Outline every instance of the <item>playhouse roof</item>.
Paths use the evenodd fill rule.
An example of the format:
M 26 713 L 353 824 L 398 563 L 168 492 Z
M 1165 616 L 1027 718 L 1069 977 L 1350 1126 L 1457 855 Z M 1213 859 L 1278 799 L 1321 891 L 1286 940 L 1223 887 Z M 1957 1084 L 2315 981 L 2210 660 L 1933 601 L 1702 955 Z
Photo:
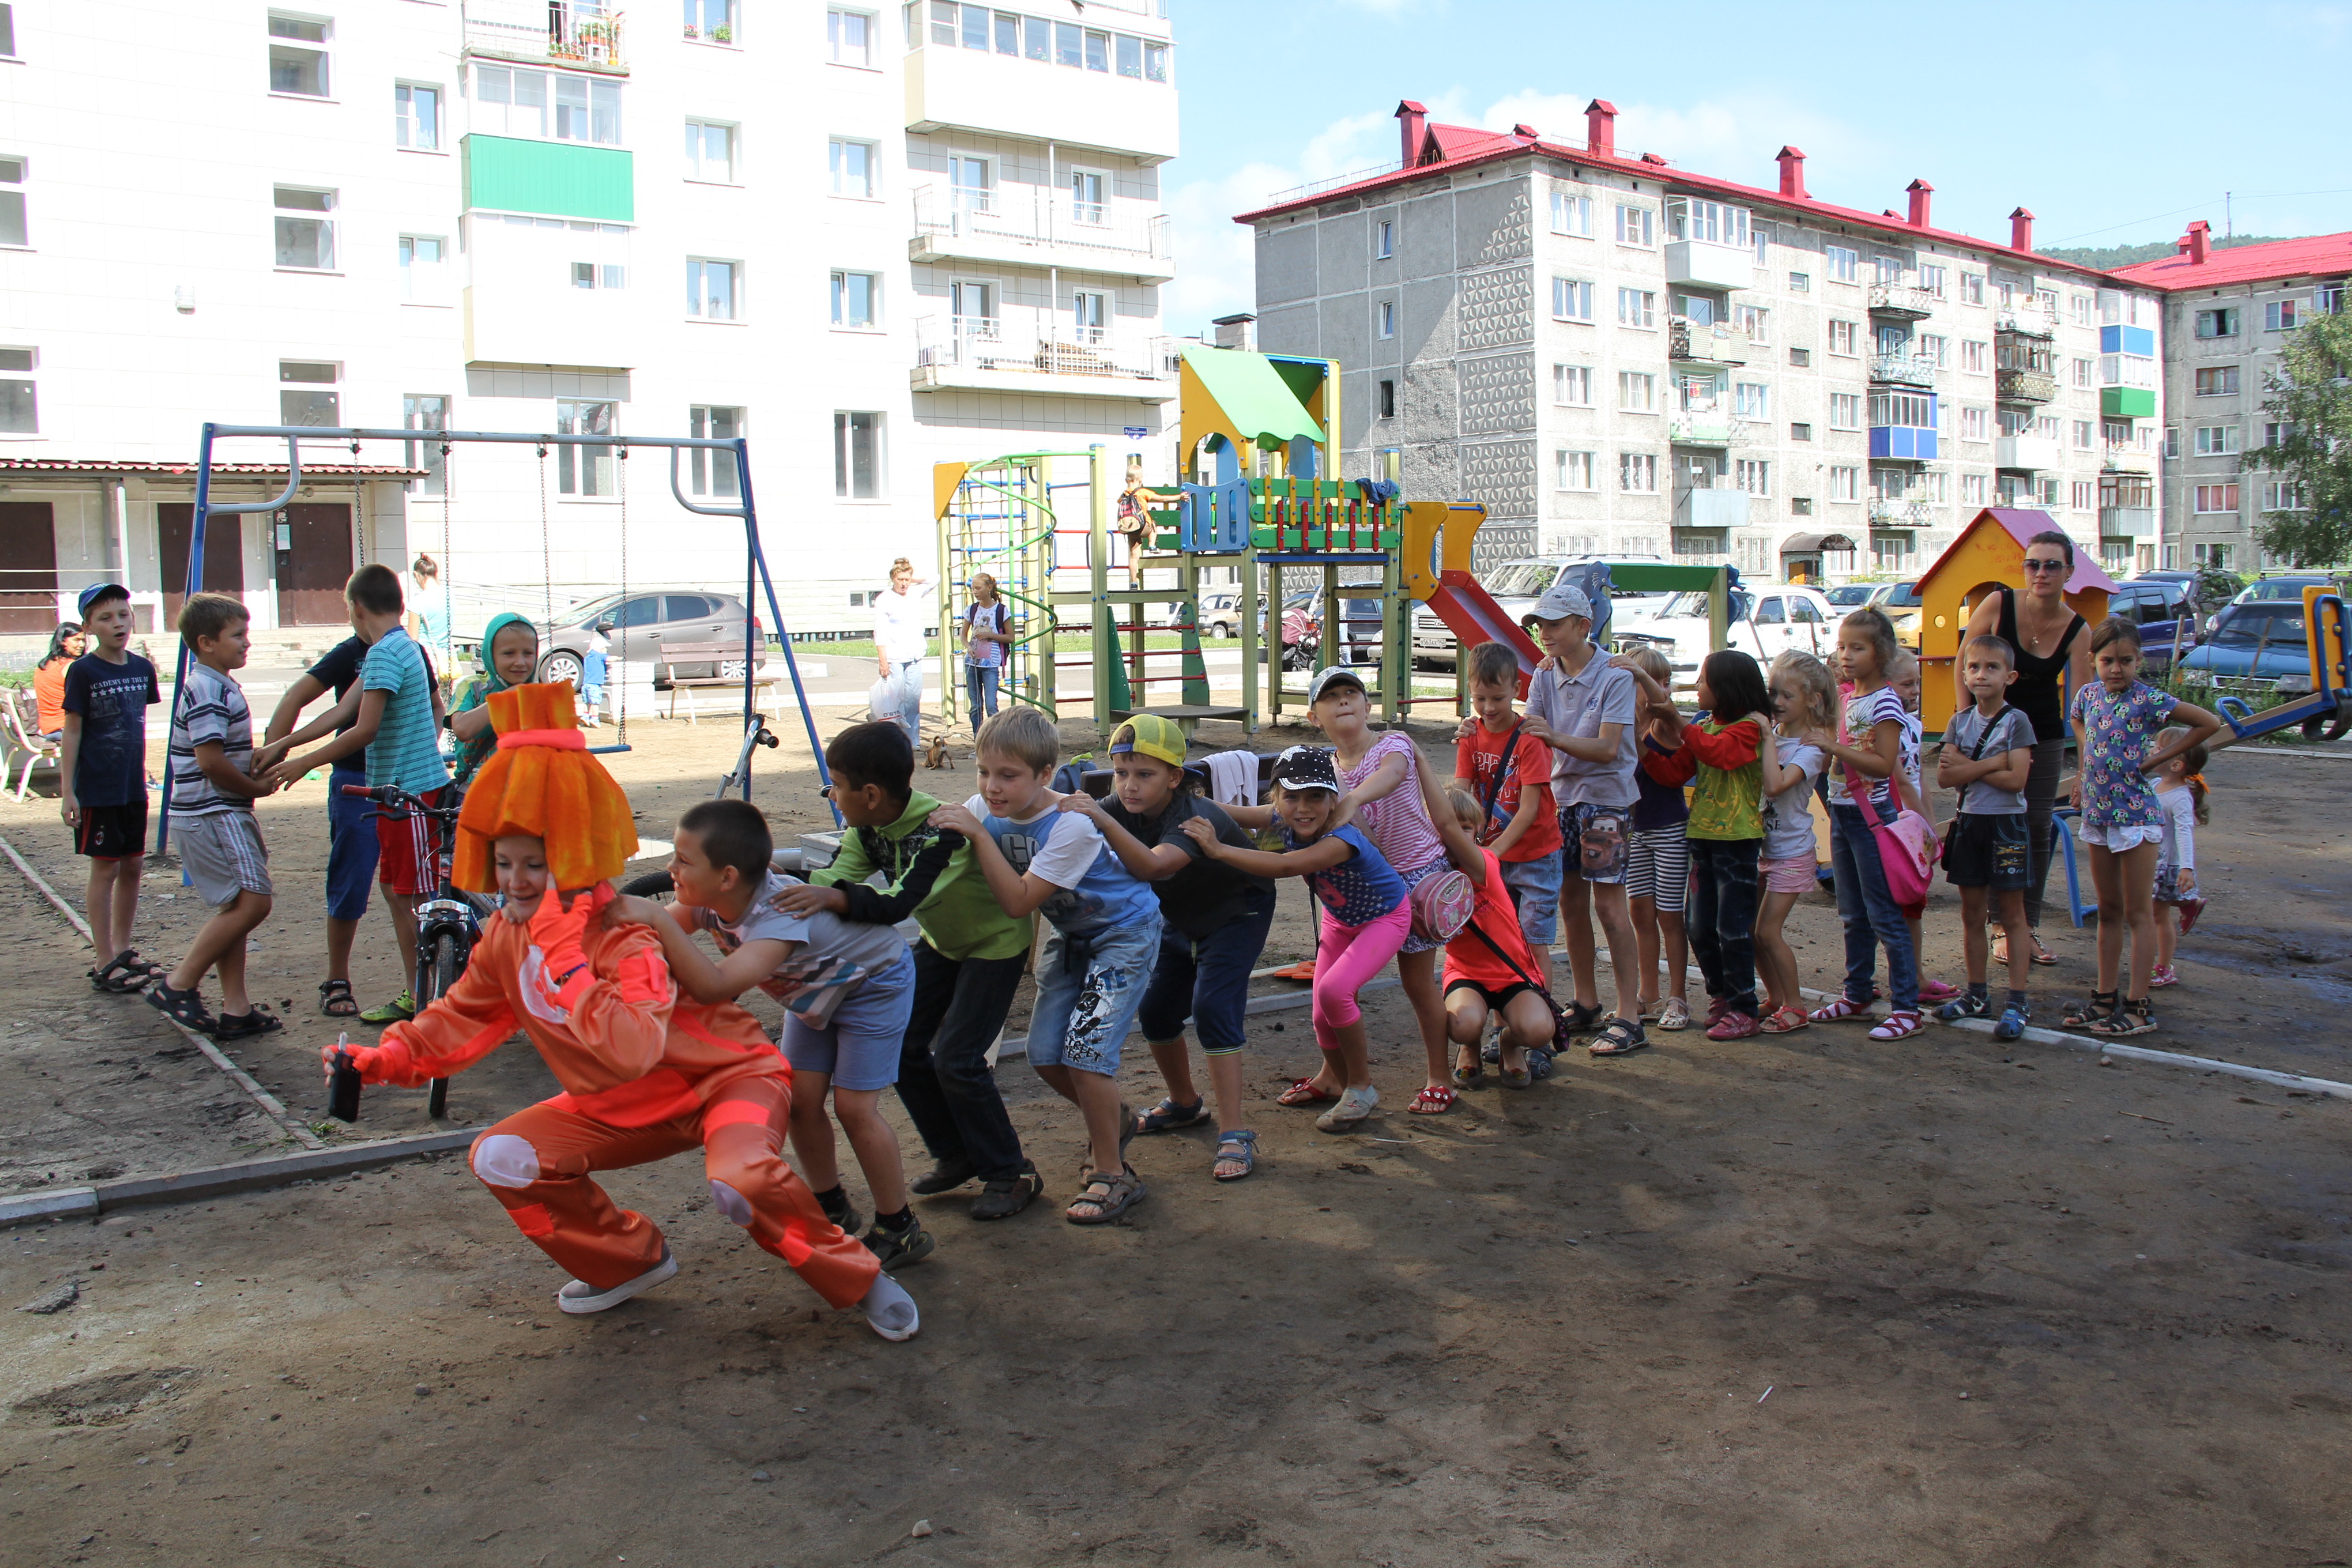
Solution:
M 1947 562 L 1954 560 L 1980 523 L 1990 519 L 2009 533 L 2021 554 L 2034 534 L 2047 531 L 2063 532 L 2048 512 L 2040 510 L 1989 508 L 1981 510 L 1920 577 L 1923 583 L 1941 570 Z M 2069 594 L 2088 590 L 2112 594 L 2119 587 L 2091 554 L 2078 548 L 2074 552 L 2074 566 L 2063 588 Z
M 1237 435 L 1264 446 L 1298 439 L 1320 441 L 1326 432 L 1268 357 L 1258 353 L 1192 345 L 1183 349 L 1183 359 Z

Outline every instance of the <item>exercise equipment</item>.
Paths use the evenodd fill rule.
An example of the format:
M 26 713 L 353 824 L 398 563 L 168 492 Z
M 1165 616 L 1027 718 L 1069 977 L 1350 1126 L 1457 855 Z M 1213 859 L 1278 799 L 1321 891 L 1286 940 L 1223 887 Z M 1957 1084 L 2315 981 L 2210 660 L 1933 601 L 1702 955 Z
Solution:
M 2352 729 L 2352 662 L 2347 662 L 2347 647 L 2352 645 L 2352 632 L 2347 632 L 2347 601 L 2339 592 L 2315 584 L 2303 589 L 2306 649 L 2309 664 L 2308 680 L 2282 679 L 2273 689 L 2289 692 L 2292 684 L 2308 693 L 2297 700 L 2256 713 L 2242 697 L 2222 694 L 2215 699 L 2215 710 L 2240 741 L 2293 727 L 2300 728 L 2307 739 L 2338 740 Z

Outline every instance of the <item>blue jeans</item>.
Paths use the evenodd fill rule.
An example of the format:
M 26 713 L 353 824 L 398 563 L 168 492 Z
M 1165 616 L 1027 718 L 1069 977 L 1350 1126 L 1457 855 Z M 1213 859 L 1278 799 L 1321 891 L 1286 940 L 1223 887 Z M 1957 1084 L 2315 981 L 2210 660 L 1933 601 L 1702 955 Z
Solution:
M 1862 807 L 1835 804 L 1832 807 L 1831 847 L 1838 906 L 1843 929 L 1846 963 L 1845 996 L 1857 1004 L 1866 1003 L 1872 993 L 1877 946 L 1884 945 L 1887 952 L 1891 1002 L 1896 1010 L 1916 1011 L 1919 974 L 1906 923 L 1888 888 L 1875 842 Z
M 1118 1069 L 1122 1042 L 1132 1026 L 1153 972 L 1160 947 L 1161 921 L 1156 910 L 1131 924 L 1112 926 L 1075 937 L 1054 927 L 1044 941 L 1036 966 L 1036 990 L 1028 1040 L 1028 1058 L 1033 1068 L 1060 1066 L 1115 1078 Z
M 1275 910 L 1275 900 L 1269 891 L 1254 899 L 1256 908 L 1195 941 L 1170 924 L 1163 929 L 1157 963 L 1139 1009 L 1138 1021 L 1147 1041 L 1165 1043 L 1182 1037 L 1188 1016 L 1195 1025 L 1204 1056 L 1241 1050 L 1245 1043 L 1244 1025 L 1250 973 L 1264 948 Z
M 908 694 L 896 719 L 907 733 L 912 745 L 919 748 L 922 741 L 920 727 L 924 659 L 911 659 L 894 663 L 894 674 L 903 670 L 904 689 Z
M 993 717 L 998 710 L 998 690 L 1002 669 L 1000 666 L 966 663 L 967 704 L 972 729 L 976 734 L 985 717 Z
M 365 769 L 337 767 L 331 772 L 328 800 L 331 845 L 327 873 L 328 914 L 331 920 L 355 921 L 364 917 L 375 880 L 380 847 L 374 823 L 379 812 L 372 803 L 342 794 L 344 784 L 366 784 Z
M 1759 1012 L 1755 990 L 1754 934 L 1758 900 L 1760 839 L 1717 840 L 1687 838 L 1690 875 L 1686 928 L 1690 950 L 1701 967 L 1710 998 L 1726 1001 L 1733 1011 L 1752 1017 Z

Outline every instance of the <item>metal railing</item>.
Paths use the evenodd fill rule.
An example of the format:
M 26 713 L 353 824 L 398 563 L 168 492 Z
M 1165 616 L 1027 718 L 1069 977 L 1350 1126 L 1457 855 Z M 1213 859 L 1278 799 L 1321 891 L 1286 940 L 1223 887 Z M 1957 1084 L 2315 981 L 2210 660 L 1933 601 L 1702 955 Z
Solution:
M 1675 416 L 1669 421 L 1669 439 L 1671 444 L 1704 446 L 1730 446 L 1735 438 L 1736 423 L 1727 414 Z
M 1995 316 L 1996 332 L 2011 332 L 2044 339 L 2054 336 L 2057 320 L 2055 311 L 2038 303 L 2021 302 L 1998 308 Z
M 1738 365 L 1748 363 L 1750 353 L 1748 335 L 1741 329 L 1729 323 L 1695 323 L 1685 317 L 1676 316 L 1669 319 L 1668 345 L 1670 360 Z
M 1937 301 L 1934 294 L 1927 289 L 1913 285 L 1882 282 L 1869 285 L 1867 307 L 1872 312 L 1925 317 L 1931 313 Z
M 1039 310 L 1020 310 L 996 315 L 928 317 L 917 321 L 917 365 L 1025 374 L 1076 375 L 1158 382 L 1171 379 L 1165 337 L 1121 333 L 1111 328 L 1074 324 L 1065 313 Z
M 538 59 L 616 70 L 625 68 L 622 47 L 622 16 L 617 9 L 589 0 L 464 0 L 463 37 L 468 49 L 492 53 L 503 58 Z
M 1927 526 L 1931 514 L 1927 501 L 1873 496 L 1868 501 L 1867 515 L 1871 525 L 1884 528 L 1914 529 Z
M 1391 162 L 1307 183 L 1268 195 L 1262 204 L 1268 206 L 1283 205 L 1398 171 L 1398 163 Z
M 1872 382 L 1917 386 L 1933 386 L 1938 367 L 1933 360 L 1920 353 L 1874 353 L 1869 360 L 1869 378 Z
M 2045 370 L 1998 370 L 1992 373 L 1992 394 L 1995 400 L 2004 403 L 2046 403 L 2058 395 L 2058 378 Z
M 2110 469 L 2141 473 L 2152 473 L 2155 467 L 2155 455 L 2130 443 L 2108 441 L 2104 444 L 2103 466 Z
M 923 186 L 913 193 L 913 224 L 915 236 L 979 240 L 999 238 L 1024 245 L 1049 245 L 1118 253 L 1157 260 L 1171 259 L 1171 222 L 1165 213 L 1140 217 L 1120 212 L 1115 203 L 1080 203 L 1068 194 L 1046 187 L 1000 185 L 985 192 Z

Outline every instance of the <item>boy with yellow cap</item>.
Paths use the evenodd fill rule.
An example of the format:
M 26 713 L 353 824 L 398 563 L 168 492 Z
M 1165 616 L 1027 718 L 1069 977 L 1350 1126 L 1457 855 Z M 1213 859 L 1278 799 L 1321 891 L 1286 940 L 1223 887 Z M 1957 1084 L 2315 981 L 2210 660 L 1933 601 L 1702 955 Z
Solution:
M 914 1300 L 881 1270 L 873 1252 L 838 1228 L 780 1155 L 792 1101 L 790 1071 L 754 1018 L 731 1002 L 701 1004 L 679 994 L 654 934 L 639 925 L 604 930 L 600 917 L 636 840 L 625 795 L 584 747 L 569 683 L 522 685 L 489 698 L 499 748 L 477 775 L 458 821 L 453 879 L 461 889 L 505 895 L 459 983 L 412 1020 L 392 1026 L 377 1046 L 351 1051 L 364 1082 L 415 1086 L 464 1070 L 521 1027 L 565 1091 L 497 1123 L 472 1145 L 470 1165 L 525 1235 L 573 1276 L 556 1297 L 564 1312 L 599 1312 L 674 1276 L 678 1268 L 660 1231 L 645 1216 L 615 1207 L 590 1173 L 642 1164 L 701 1146 L 714 1208 L 793 1268 L 835 1308 L 858 1305 L 883 1338 L 907 1340 L 919 1327 Z

